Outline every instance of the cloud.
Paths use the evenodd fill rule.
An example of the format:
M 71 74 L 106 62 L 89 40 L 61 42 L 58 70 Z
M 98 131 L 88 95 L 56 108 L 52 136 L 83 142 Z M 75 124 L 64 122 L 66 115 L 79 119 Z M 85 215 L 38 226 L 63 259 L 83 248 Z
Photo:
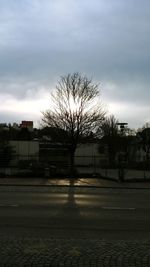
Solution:
M 0 108 L 0 121 L 3 122 L 11 122 L 9 123 L 15 122 L 19 123 L 23 120 L 33 120 L 34 117 L 34 123 L 39 126 L 41 119 L 42 114 L 41 112 L 48 108 L 50 105 L 50 100 L 49 95 L 46 91 L 41 88 L 35 96 L 34 91 L 28 91 L 28 98 L 22 99 L 18 99 L 8 94 L 0 94 L 1 103 Z
M 128 126 L 131 128 L 135 127 L 136 129 L 143 126 L 146 123 L 150 121 L 150 106 L 148 105 L 142 105 L 138 106 L 138 105 L 134 103 L 122 102 L 113 102 L 109 104 L 109 110 L 110 114 L 114 114 L 119 121 L 128 123 Z
M 70 72 L 78 71 L 88 76 L 101 83 L 102 95 L 105 101 L 111 104 L 114 103 L 118 108 L 121 105 L 134 106 L 136 102 L 138 109 L 142 108 L 141 116 L 141 120 L 146 118 L 148 110 L 147 110 L 150 95 L 149 88 L 150 78 L 149 74 L 150 64 L 150 56 L 149 52 L 150 40 L 150 2 L 146 0 L 131 0 L 130 2 L 122 0 L 102 0 L 84 1 L 76 0 L 57 0 L 53 1 L 43 0 L 26 0 L 22 1 L 14 0 L 0 0 L 0 96 L 3 100 L 3 95 L 10 100 L 14 110 L 21 112 L 17 103 L 20 101 L 27 104 L 27 101 L 32 101 L 35 95 L 35 105 L 40 98 L 45 99 L 45 93 L 55 86 L 60 76 Z M 137 112 L 137 108 L 135 113 L 133 110 L 133 117 L 136 118 Z M 31 116 L 35 117 L 35 113 L 31 111 Z M 127 115 L 125 109 L 122 114 Z M 6 108 L 8 104 L 4 101 Z

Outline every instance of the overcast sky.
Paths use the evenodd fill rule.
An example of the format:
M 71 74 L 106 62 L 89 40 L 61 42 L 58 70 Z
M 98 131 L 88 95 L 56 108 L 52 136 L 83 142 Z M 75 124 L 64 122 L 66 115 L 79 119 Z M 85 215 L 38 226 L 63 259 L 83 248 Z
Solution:
M 128 122 L 131 128 L 137 128 L 150 121 L 150 72 L 150 0 L 52 0 L 0 0 L 0 113 L 0 122 L 19 122 L 24 119 L 29 120 L 33 120 L 37 124 L 41 119 L 41 111 L 47 109 L 50 103 L 49 98 L 50 90 L 54 88 L 60 76 L 77 71 L 100 83 L 100 87 L 102 100 L 107 106 L 108 111 L 113 114 L 122 122 Z

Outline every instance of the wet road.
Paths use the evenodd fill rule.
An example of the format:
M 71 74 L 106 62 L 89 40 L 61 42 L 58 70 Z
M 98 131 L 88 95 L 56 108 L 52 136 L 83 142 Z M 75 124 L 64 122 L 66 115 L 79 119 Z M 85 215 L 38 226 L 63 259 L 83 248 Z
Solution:
M 49 233 L 61 232 L 65 235 L 75 232 L 80 234 L 92 235 L 104 237 L 112 236 L 116 238 L 121 237 L 129 238 L 139 236 L 146 239 L 150 234 L 150 190 L 118 189 L 96 189 L 92 188 L 84 189 L 80 189 L 72 187 L 69 187 L 59 192 L 49 189 L 48 191 L 38 190 L 33 192 L 26 190 L 22 192 L 18 189 L 7 192 L 7 190 L 0 192 L 0 231 L 15 229 L 16 233 L 20 229 L 41 229 L 46 232 L 48 228 Z

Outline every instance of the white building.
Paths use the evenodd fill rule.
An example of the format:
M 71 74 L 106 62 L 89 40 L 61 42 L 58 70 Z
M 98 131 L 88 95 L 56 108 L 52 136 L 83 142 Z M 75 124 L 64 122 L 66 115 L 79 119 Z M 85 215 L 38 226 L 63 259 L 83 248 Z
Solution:
M 29 141 L 16 141 L 12 140 L 14 141 L 9 141 L 10 146 L 12 147 L 14 158 L 14 160 L 39 160 L 39 142 L 35 140 Z

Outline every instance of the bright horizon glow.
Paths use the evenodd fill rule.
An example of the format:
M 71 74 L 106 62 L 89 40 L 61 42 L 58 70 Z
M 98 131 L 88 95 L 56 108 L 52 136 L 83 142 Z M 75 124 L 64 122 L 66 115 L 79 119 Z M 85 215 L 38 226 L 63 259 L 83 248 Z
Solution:
M 10 121 L 10 123 L 12 123 L 24 120 L 33 120 L 34 124 L 38 126 L 41 120 L 42 116 L 42 112 L 49 108 L 50 104 L 50 98 L 48 93 L 43 94 L 40 98 L 34 99 L 24 99 L 26 100 L 17 99 L 13 97 L 10 95 L 6 95 L 4 94 L 0 96 L 3 100 L 0 106 L 0 112 L 7 112 L 15 116 L 18 119 L 15 121 Z
M 54 103 L 51 102 L 49 93 L 45 91 L 43 92 L 39 92 L 38 97 L 34 99 L 29 98 L 24 100 L 15 98 L 10 95 L 6 94 L 1 94 L 0 96 L 2 100 L 2 102 L 0 106 L 0 112 L 6 112 L 10 113 L 15 116 L 18 120 L 8 121 L 8 122 L 12 123 L 17 122 L 24 120 L 33 120 L 34 124 L 38 127 L 42 118 L 42 112 L 47 110 L 52 107 Z M 135 103 L 135 105 L 127 103 L 116 102 L 112 102 L 107 105 L 106 111 L 107 109 L 107 115 L 111 115 L 112 114 L 121 122 L 127 122 L 129 127 L 133 128 L 130 121 L 130 115 L 134 112 L 136 112 L 137 116 L 137 120 L 133 123 L 135 123 L 135 129 L 142 127 L 144 124 L 150 121 L 150 117 L 147 116 L 144 121 L 141 121 L 141 125 L 139 122 L 139 118 L 141 114 L 146 114 L 144 113 L 150 114 L 149 111 L 149 106 L 141 107 L 140 109 Z M 70 104 L 73 113 L 77 110 L 76 109 L 78 110 L 79 106 L 72 100 Z M 6 122 L 7 121 L 2 121 L 2 122 Z M 96 103 L 98 102 L 97 100 Z
M 77 112 L 78 113 L 81 106 L 81 101 L 76 102 L 78 101 L 76 99 L 74 100 L 72 96 L 69 96 L 69 103 L 68 101 L 64 103 L 64 105 L 65 109 L 69 112 L 71 111 L 72 114 Z M 92 110 L 92 108 L 93 108 L 98 105 L 99 101 L 99 99 L 97 96 L 96 98 L 84 104 L 83 113 Z M 55 108 L 55 103 L 51 103 L 51 104 L 53 108 L 54 110 Z M 68 107 L 67 105 L 68 102 Z M 57 108 L 57 105 L 56 106 Z

